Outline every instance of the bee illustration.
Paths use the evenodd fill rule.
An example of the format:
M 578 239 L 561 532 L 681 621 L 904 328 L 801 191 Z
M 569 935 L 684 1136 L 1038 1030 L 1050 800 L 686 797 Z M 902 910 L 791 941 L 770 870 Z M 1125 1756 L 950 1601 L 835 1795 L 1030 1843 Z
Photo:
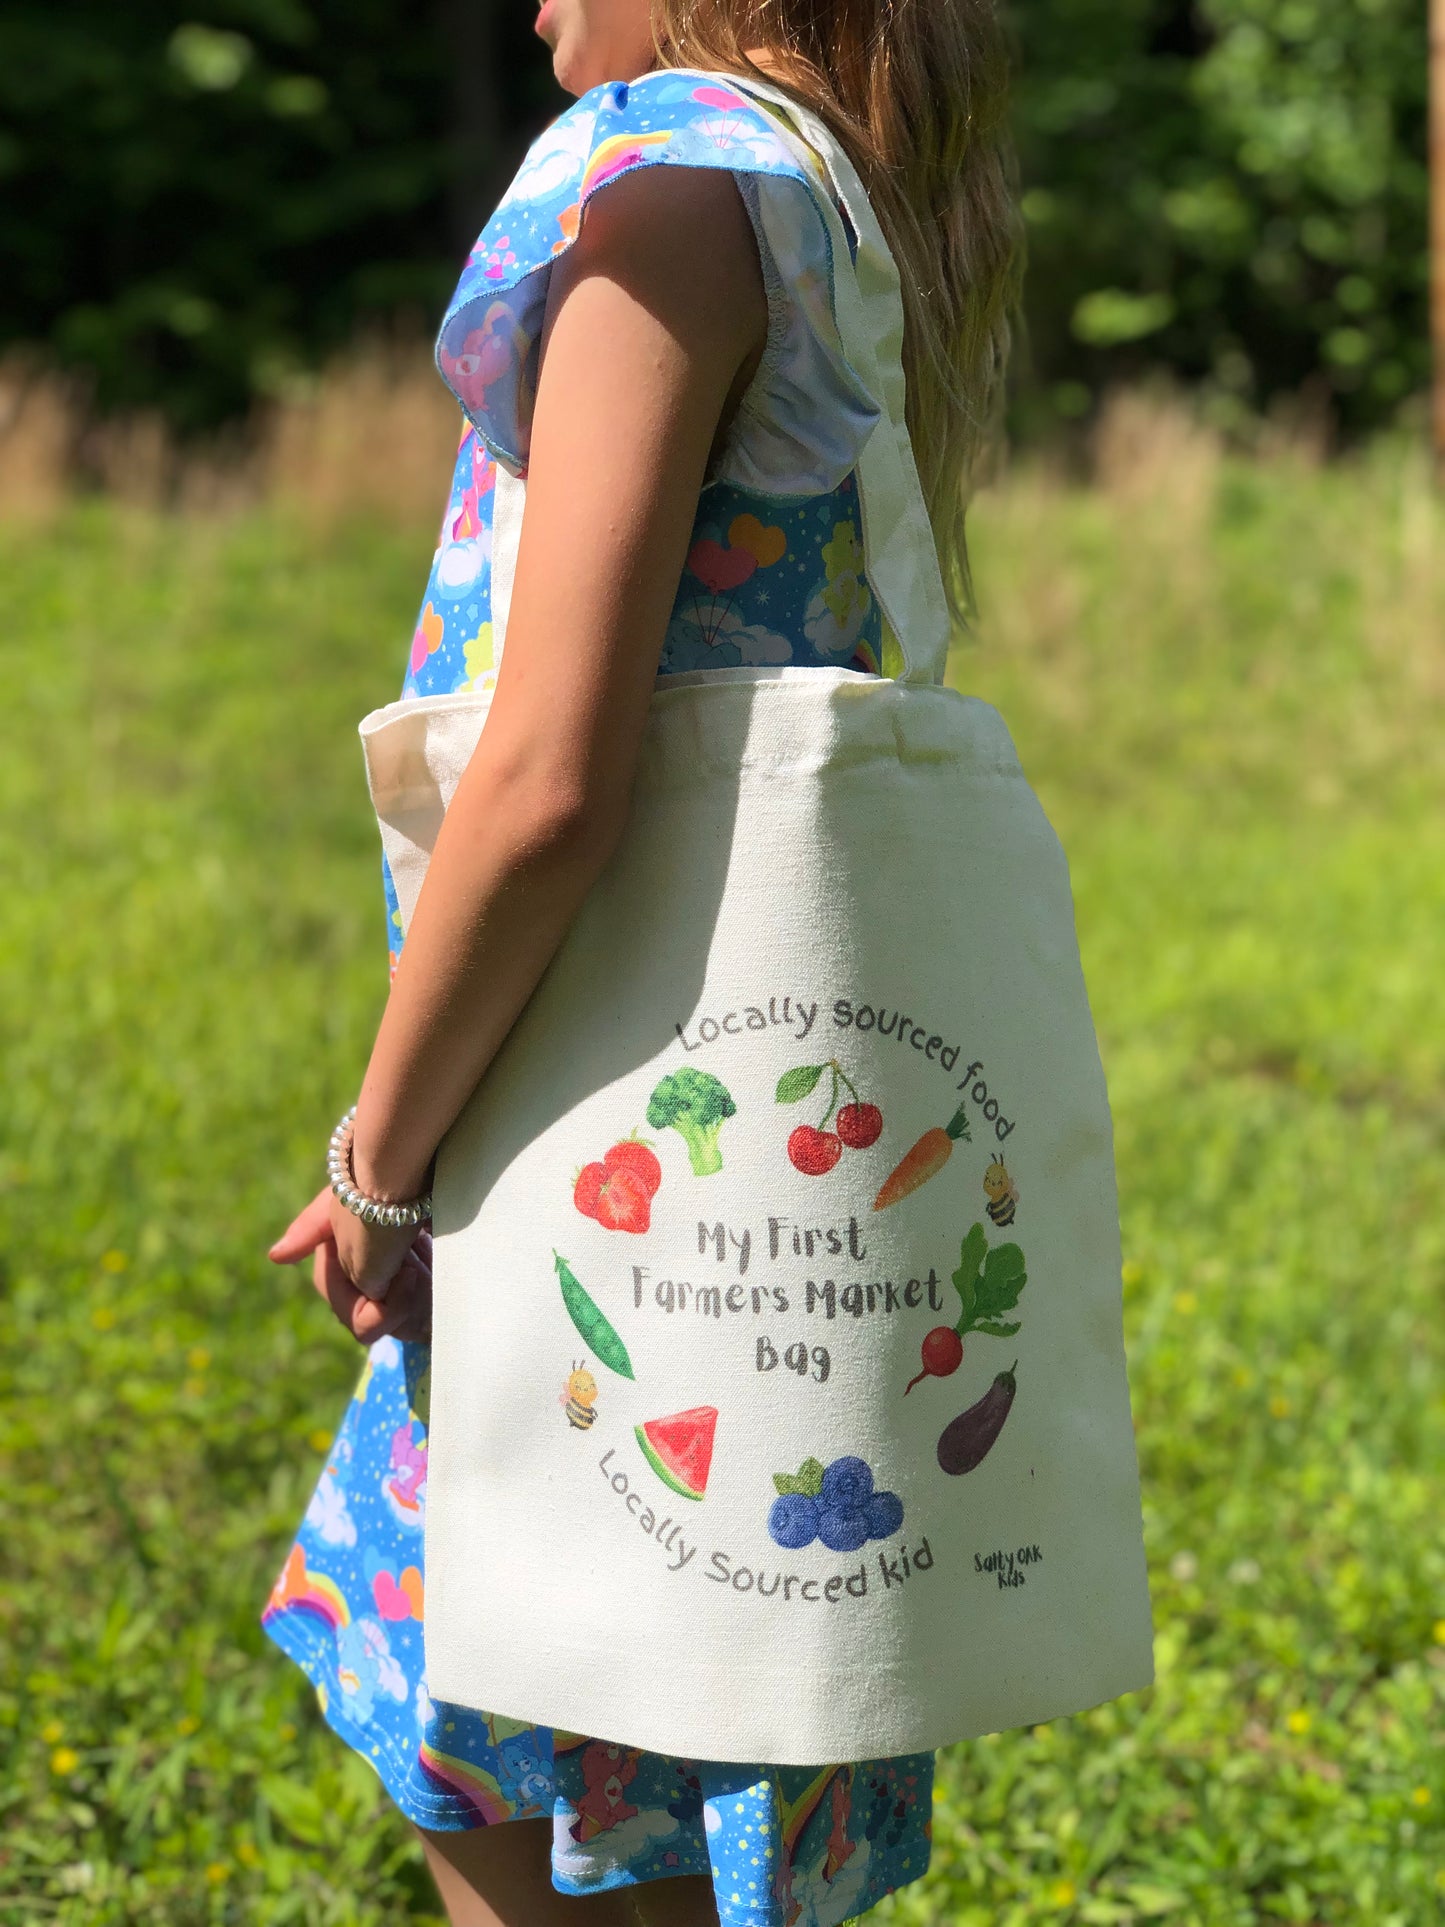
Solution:
M 595 1409 L 598 1391 L 595 1379 L 585 1367 L 585 1361 L 576 1361 L 557 1401 L 564 1408 L 569 1424 L 576 1429 L 587 1430 L 594 1424 L 597 1416 Z
M 991 1162 L 984 1175 L 983 1186 L 988 1200 L 987 1207 L 988 1215 L 994 1224 L 1001 1227 L 1013 1224 L 1020 1191 L 1002 1161 Z

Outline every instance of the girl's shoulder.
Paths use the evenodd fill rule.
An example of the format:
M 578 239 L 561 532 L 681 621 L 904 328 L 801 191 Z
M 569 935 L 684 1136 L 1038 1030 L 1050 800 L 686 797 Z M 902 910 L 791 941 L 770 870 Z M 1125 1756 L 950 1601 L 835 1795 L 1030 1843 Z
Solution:
M 493 455 L 516 473 L 526 469 L 539 340 L 550 269 L 574 242 L 590 197 L 636 169 L 663 166 L 718 168 L 732 172 L 754 228 L 769 308 L 768 344 L 720 466 L 710 477 L 775 494 L 811 494 L 835 487 L 851 467 L 878 414 L 877 403 L 842 351 L 835 320 L 833 281 L 842 264 L 835 261 L 823 201 L 832 191 L 824 163 L 802 140 L 784 135 L 781 119 L 721 74 L 663 68 L 631 82 L 606 82 L 580 97 L 538 136 L 472 250 L 446 313 L 437 344 L 438 368 Z

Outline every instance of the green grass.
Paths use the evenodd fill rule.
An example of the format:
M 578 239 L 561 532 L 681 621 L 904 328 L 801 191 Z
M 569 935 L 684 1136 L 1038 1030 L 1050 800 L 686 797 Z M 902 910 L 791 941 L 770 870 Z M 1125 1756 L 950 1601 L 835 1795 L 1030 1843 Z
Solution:
M 1445 1412 L 1440 1306 L 1445 1196 L 1445 829 L 1436 767 L 1445 684 L 1442 519 L 1407 460 L 1385 455 L 1354 471 L 1221 464 L 1195 448 L 1090 493 L 1019 476 L 980 512 L 975 540 L 987 626 L 956 675 L 1001 706 L 1072 859 L 1083 947 L 1115 1105 L 1124 1225 L 1126 1308 L 1159 1636 L 1156 1688 L 1090 1715 L 956 1749 L 942 1767 L 933 1877 L 880 1910 L 879 1920 L 1018 1927 L 1038 1921 L 1421 1927 L 1445 1913 L 1445 1549 L 1439 1527 Z M 360 527 L 322 542 L 272 518 L 182 526 L 91 507 L 42 532 L 0 536 L 0 1010 L 5 1100 L 0 1125 L 0 1459 L 8 1522 L 0 1579 L 0 1923 L 375 1923 L 434 1918 L 419 1858 L 370 1771 L 323 1728 L 302 1678 L 262 1639 L 256 1617 L 360 1363 L 298 1275 L 270 1269 L 263 1248 L 317 1181 L 318 1146 L 354 1086 L 385 983 L 374 843 L 352 724 L 393 690 L 426 556 L 425 540 Z

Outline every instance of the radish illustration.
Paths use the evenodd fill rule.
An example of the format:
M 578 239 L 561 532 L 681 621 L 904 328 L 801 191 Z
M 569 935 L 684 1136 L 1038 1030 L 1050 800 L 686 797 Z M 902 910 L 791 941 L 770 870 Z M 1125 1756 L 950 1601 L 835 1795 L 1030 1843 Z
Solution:
M 950 1377 L 963 1361 L 965 1336 L 973 1331 L 996 1337 L 1010 1337 L 1021 1329 L 1020 1321 L 1007 1319 L 1003 1314 L 1016 1308 L 1027 1280 L 1023 1250 L 1015 1243 L 1007 1243 L 990 1249 L 982 1222 L 976 1222 L 962 1241 L 959 1266 L 951 1275 L 961 1301 L 960 1315 L 954 1326 L 936 1326 L 925 1335 L 921 1349 L 922 1369 L 905 1387 L 905 1396 L 926 1377 Z
M 941 1326 L 930 1330 L 923 1339 L 921 1349 L 922 1369 L 905 1388 L 905 1395 L 927 1376 L 943 1378 L 952 1375 L 958 1368 L 964 1356 L 963 1339 L 953 1327 Z

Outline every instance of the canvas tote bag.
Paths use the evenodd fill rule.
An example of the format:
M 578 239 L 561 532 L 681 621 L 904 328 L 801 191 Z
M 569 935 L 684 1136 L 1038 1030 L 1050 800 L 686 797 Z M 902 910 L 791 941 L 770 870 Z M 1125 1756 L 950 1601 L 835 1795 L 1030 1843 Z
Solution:
M 830 210 L 843 346 L 885 408 L 859 466 L 865 569 L 902 669 L 895 680 L 832 669 L 745 670 L 658 679 L 625 837 L 494 1063 L 440 1149 L 434 1180 L 435 1290 L 425 1608 L 427 1683 L 434 1698 L 678 1756 L 802 1764 L 902 1753 L 1074 1712 L 1151 1680 L 1151 1629 L 1121 1324 L 1120 1260 L 1109 1109 L 1078 956 L 1066 862 L 994 709 L 940 687 L 949 624 L 905 424 L 898 278 L 856 173 L 820 121 L 752 81 L 745 91 L 774 100 L 829 171 L 860 239 L 855 275 L 839 217 Z M 485 720 L 486 699 L 465 695 L 394 703 L 362 724 L 372 794 L 405 919 L 409 920 L 443 812 Z M 504 613 L 524 485 L 499 471 L 497 582 Z

